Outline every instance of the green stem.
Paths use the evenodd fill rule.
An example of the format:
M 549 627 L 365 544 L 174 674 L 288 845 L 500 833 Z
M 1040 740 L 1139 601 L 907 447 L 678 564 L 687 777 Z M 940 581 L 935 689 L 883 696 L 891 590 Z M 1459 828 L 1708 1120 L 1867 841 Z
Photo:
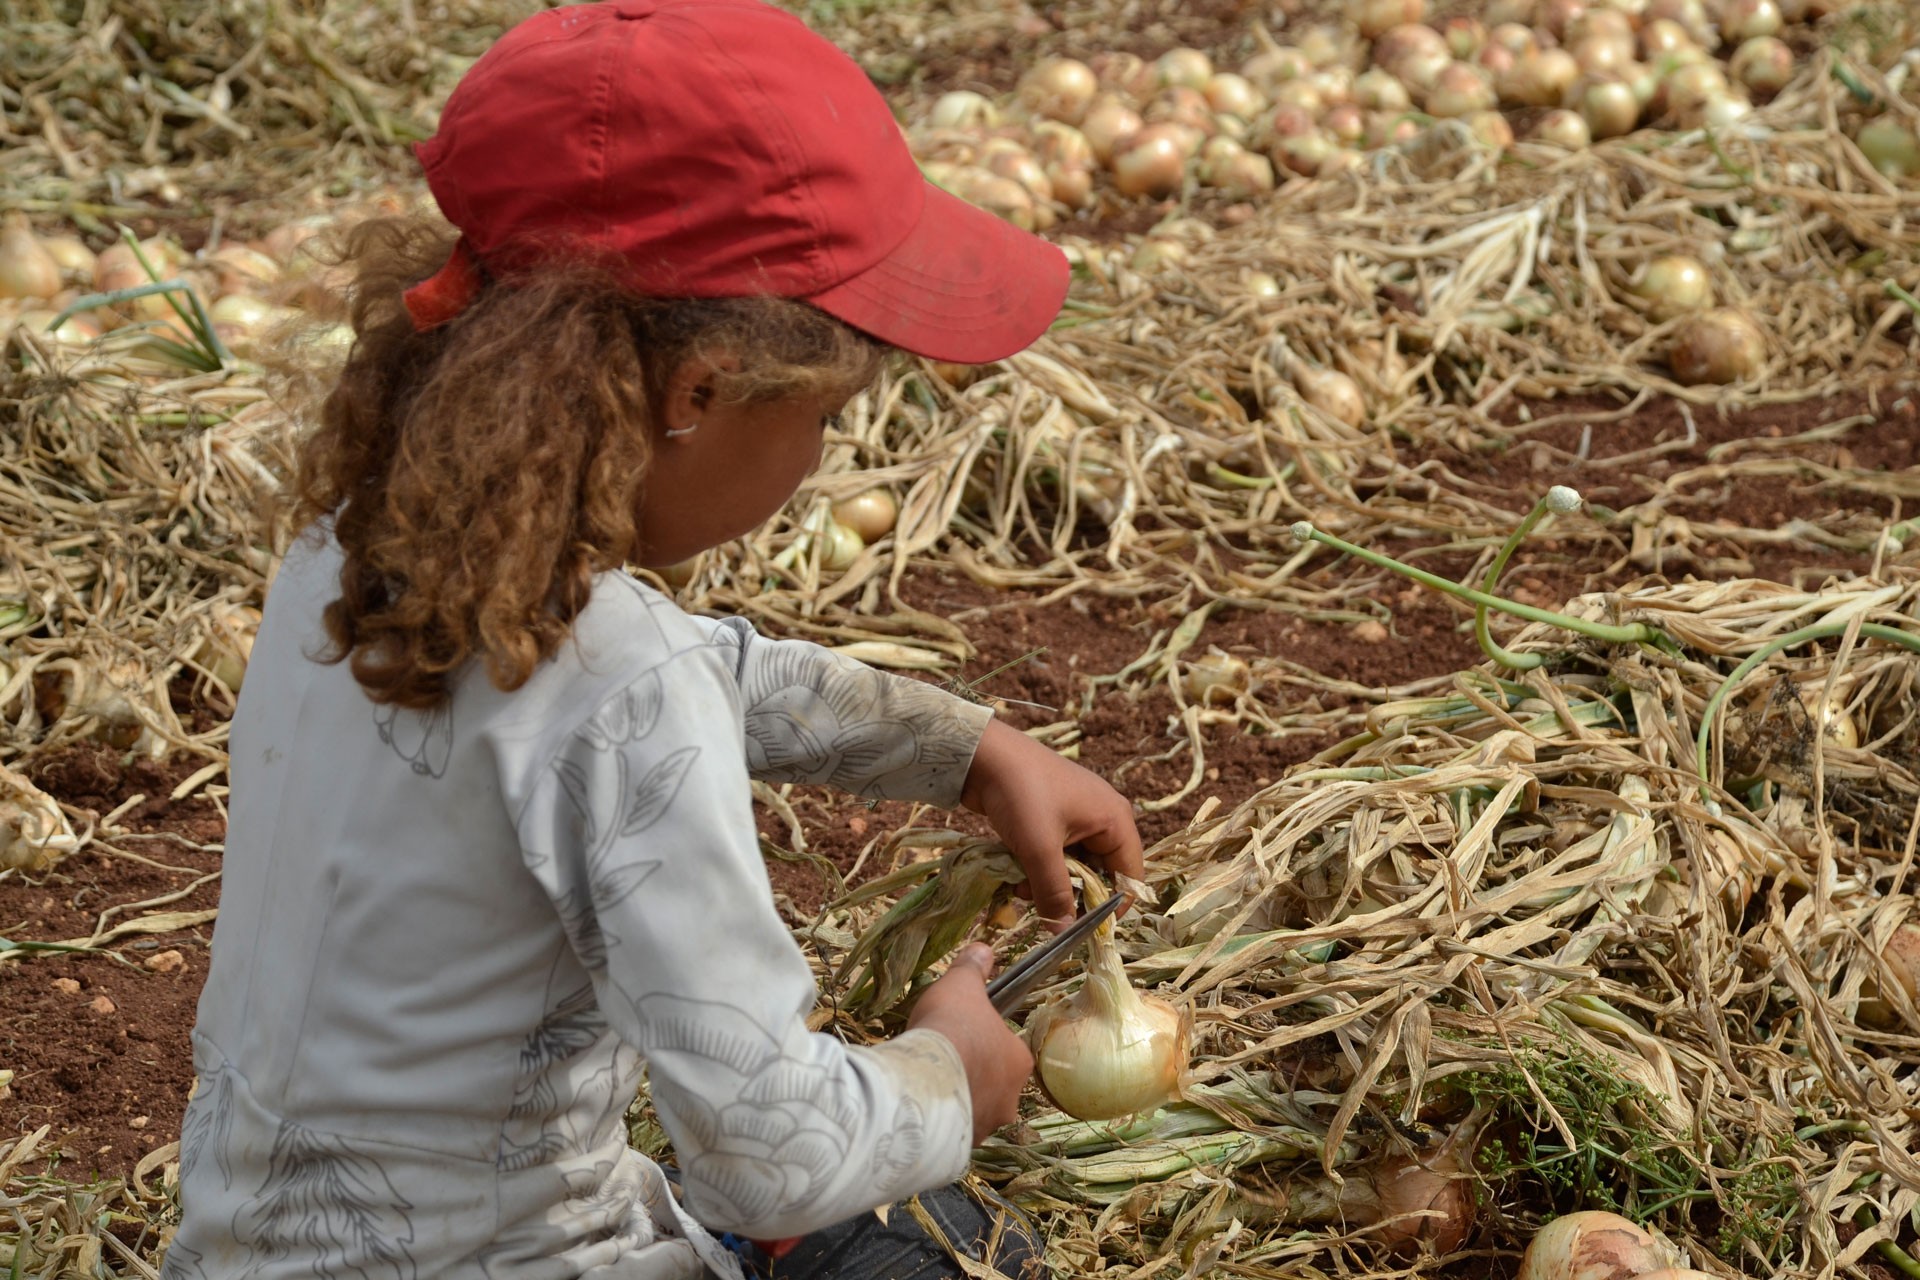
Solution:
M 1516 670 L 1531 670 L 1543 664 L 1544 656 L 1536 653 L 1521 655 L 1508 652 L 1493 639 L 1488 624 L 1489 605 L 1477 604 L 1475 611 L 1475 638 L 1485 654 L 1497 663 Z M 1542 497 L 1507 539 L 1484 576 L 1480 589 L 1489 596 L 1493 594 L 1499 577 L 1517 547 L 1545 515 L 1548 509 L 1546 498 Z
M 1712 727 L 1720 708 L 1735 685 L 1761 663 L 1782 650 L 1808 641 L 1839 636 L 1848 630 L 1850 623 L 1838 622 L 1818 624 L 1794 631 L 1770 641 L 1741 662 L 1708 700 L 1696 734 L 1696 769 L 1701 782 L 1701 794 L 1704 801 L 1710 801 L 1709 740 Z M 1920 635 L 1883 625 L 1869 623 L 1858 626 L 1859 634 L 1865 637 L 1880 639 L 1901 645 L 1920 654 Z
M 1920 313 L 1920 300 L 1893 280 L 1883 281 L 1883 287 L 1888 294 L 1906 304 L 1916 313 Z
M 1520 618 L 1563 628 L 1603 642 L 1625 644 L 1658 644 L 1667 638 L 1655 628 L 1642 624 L 1608 625 L 1529 606 L 1495 597 L 1407 565 L 1391 557 L 1356 545 L 1300 522 L 1294 526 L 1296 539 L 1316 541 L 1445 593 L 1476 604 L 1482 604 Z
M 1884 1240 L 1876 1243 L 1873 1249 L 1897 1270 L 1914 1280 L 1920 1280 L 1920 1263 L 1892 1240 Z M 1874 1213 L 1870 1206 L 1861 1205 L 1855 1213 L 1855 1225 L 1863 1230 L 1878 1223 L 1878 1215 Z

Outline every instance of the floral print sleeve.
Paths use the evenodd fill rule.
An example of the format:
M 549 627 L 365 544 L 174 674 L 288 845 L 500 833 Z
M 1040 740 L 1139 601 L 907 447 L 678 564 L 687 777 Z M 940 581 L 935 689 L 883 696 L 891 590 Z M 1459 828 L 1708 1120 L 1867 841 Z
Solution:
M 698 620 L 731 655 L 742 708 L 747 757 L 752 776 L 763 781 L 829 784 L 869 798 L 921 801 L 949 808 L 958 804 L 976 745 L 992 716 L 991 709 L 965 701 L 926 682 L 883 672 L 809 642 L 761 638 L 743 619 Z
M 943 1037 L 921 1030 L 872 1048 L 851 1047 L 804 1026 L 817 995 L 808 965 L 776 913 L 753 822 L 744 757 L 772 769 L 777 760 L 832 781 L 845 777 L 926 790 L 972 743 L 937 750 L 909 727 L 859 737 L 857 720 L 836 721 L 827 735 L 818 708 L 888 710 L 894 695 L 832 667 L 817 683 L 818 659 L 801 656 L 748 663 L 747 645 L 715 638 L 652 669 L 616 692 L 567 738 L 536 783 L 518 823 L 527 864 L 554 904 L 611 1027 L 644 1054 L 655 1104 L 682 1166 L 686 1205 L 707 1227 L 763 1238 L 802 1234 L 951 1180 L 964 1171 L 971 1134 L 970 1101 L 958 1055 Z M 800 670 L 801 695 L 782 700 L 768 673 L 789 660 Z M 924 705 L 908 698 L 897 724 L 927 727 Z M 758 681 L 762 709 L 744 708 L 743 684 Z

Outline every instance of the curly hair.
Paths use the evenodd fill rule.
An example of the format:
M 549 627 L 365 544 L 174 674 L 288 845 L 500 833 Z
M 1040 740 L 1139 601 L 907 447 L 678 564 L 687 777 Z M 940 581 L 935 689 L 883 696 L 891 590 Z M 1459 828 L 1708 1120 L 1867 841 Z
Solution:
M 597 575 L 633 559 L 654 423 L 671 373 L 694 352 L 729 352 L 741 366 L 720 376 L 716 397 L 737 403 L 857 391 L 877 375 L 886 347 L 804 302 L 768 297 L 701 300 L 648 299 L 623 292 L 601 265 L 584 261 L 490 284 L 463 314 L 436 330 L 416 332 L 400 295 L 443 263 L 454 239 L 445 225 L 412 218 L 362 223 L 348 234 L 337 255 L 354 270 L 348 313 L 356 340 L 299 453 L 292 492 L 296 528 L 328 518 L 345 558 L 338 598 L 325 607 L 326 661 L 348 661 L 355 678 L 375 702 L 425 710 L 445 702 L 458 674 L 477 657 L 503 692 L 520 687 L 564 643 Z

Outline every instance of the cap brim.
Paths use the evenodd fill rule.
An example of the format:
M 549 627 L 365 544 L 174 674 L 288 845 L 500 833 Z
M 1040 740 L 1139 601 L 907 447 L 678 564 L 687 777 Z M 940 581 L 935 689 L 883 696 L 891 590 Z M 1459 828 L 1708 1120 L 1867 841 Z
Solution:
M 1070 283 L 1070 266 L 1062 250 L 928 183 L 922 216 L 903 242 L 872 268 L 805 300 L 842 320 L 894 346 L 929 358 L 963 364 L 980 364 L 1002 359 L 1025 348 L 1045 333 L 1060 311 Z

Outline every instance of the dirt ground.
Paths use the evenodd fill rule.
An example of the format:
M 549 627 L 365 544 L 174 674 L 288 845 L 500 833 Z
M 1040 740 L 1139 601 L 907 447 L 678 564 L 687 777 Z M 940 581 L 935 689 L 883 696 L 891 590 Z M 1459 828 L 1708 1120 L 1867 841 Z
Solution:
M 1864 554 L 1790 539 L 1757 547 L 1716 539 L 1715 522 L 1784 527 L 1791 516 L 1846 511 L 1884 521 L 1895 514 L 1886 498 L 1831 479 L 1830 465 L 1893 472 L 1920 466 L 1920 430 L 1912 401 L 1890 392 L 1879 397 L 1778 407 L 1729 420 L 1696 412 L 1692 434 L 1677 407 L 1660 403 L 1583 437 L 1580 425 L 1517 426 L 1510 448 L 1473 457 L 1436 453 L 1402 460 L 1445 469 L 1517 511 L 1548 483 L 1571 483 L 1615 513 L 1658 498 L 1688 521 L 1688 539 L 1661 550 L 1662 563 L 1635 563 L 1627 543 L 1577 556 L 1550 538 L 1529 543 L 1505 580 L 1515 597 L 1546 605 L 1659 570 L 1668 575 L 1756 576 L 1810 584 L 1867 570 Z M 126 1176 L 143 1155 L 176 1138 L 191 1076 L 187 1038 L 207 964 L 211 922 L 165 933 L 116 937 L 94 954 L 37 951 L 0 965 L 0 1064 L 16 1073 L 0 1119 L 8 1136 L 52 1124 L 66 1176 Z M 1094 680 L 1134 661 L 1188 607 L 1172 597 L 1111 598 L 1085 593 L 1044 603 L 1026 594 L 991 592 L 952 572 L 922 569 L 907 580 L 908 603 L 956 620 L 980 650 L 955 676 L 1012 722 L 1026 728 L 1077 718 L 1079 759 L 1139 802 L 1174 795 L 1193 772 L 1189 747 L 1164 684 L 1131 694 Z M 1434 593 L 1391 583 L 1363 594 L 1385 621 L 1378 629 L 1245 608 L 1216 609 L 1198 642 L 1251 658 L 1282 658 L 1325 679 L 1257 688 L 1252 696 L 1277 719 L 1308 711 L 1312 730 L 1255 736 L 1223 722 L 1204 728 L 1202 783 L 1179 801 L 1139 819 L 1148 844 L 1178 830 L 1212 797 L 1230 806 L 1341 737 L 1341 718 L 1407 685 L 1478 664 L 1467 614 Z M 199 763 L 128 763 L 107 747 L 84 746 L 41 759 L 29 771 L 41 786 L 96 822 L 110 814 L 119 830 L 36 882 L 0 882 L 0 936 L 15 941 L 81 941 L 147 910 L 204 914 L 216 908 L 223 820 L 216 793 L 168 799 Z M 796 925 L 809 919 L 857 863 L 861 878 L 883 870 L 882 841 L 903 824 L 980 830 L 976 820 L 887 802 L 874 806 L 818 788 L 795 788 L 785 799 L 800 823 L 799 837 L 769 809 L 759 813 L 772 881 L 783 910 Z M 1714 468 L 1761 456 L 1787 462 L 1767 477 L 1716 482 Z M 1831 442 L 1789 443 L 1793 435 L 1854 417 L 1864 420 Z M 1534 422 L 1616 406 L 1565 403 L 1531 408 Z M 1335 584 L 1352 566 L 1328 561 L 1314 585 Z M 1440 556 L 1427 562 L 1440 573 L 1464 573 L 1465 558 Z M 794 852 L 800 841 L 836 871 Z

